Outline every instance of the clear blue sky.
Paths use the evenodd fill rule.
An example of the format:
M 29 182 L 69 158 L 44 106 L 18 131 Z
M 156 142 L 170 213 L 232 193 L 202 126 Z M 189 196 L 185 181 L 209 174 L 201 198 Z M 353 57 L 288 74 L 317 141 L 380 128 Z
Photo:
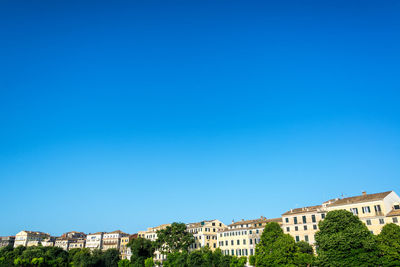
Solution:
M 1 40 L 0 45 L 0 184 L 2 201 L 0 235 L 14 234 L 23 229 L 37 230 L 58 234 L 72 230 L 87 232 L 121 230 L 133 233 L 151 226 L 174 221 L 190 222 L 216 218 L 226 223 L 243 218 L 276 217 L 291 208 L 317 204 L 334 197 L 391 190 L 400 191 L 400 1 L 195 1 L 2 1 L 0 5 Z

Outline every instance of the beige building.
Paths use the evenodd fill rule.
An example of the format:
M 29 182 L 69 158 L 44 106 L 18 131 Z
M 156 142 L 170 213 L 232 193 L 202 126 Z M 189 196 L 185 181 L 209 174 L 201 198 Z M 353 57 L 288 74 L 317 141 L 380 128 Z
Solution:
M 0 248 L 8 246 L 14 246 L 15 238 L 15 236 L 3 236 L 5 237 L 0 237 Z
M 103 238 L 104 232 L 98 232 L 96 233 L 88 234 L 86 238 L 86 243 L 85 247 L 91 249 L 91 250 L 96 249 L 102 249 Z
M 132 255 L 130 247 L 127 246 L 129 242 L 133 239 L 136 239 L 138 236 L 138 234 L 134 234 L 129 236 L 121 238 L 120 250 L 121 256 L 122 259 L 126 259 L 130 260 L 130 259 Z
M 86 243 L 86 239 L 84 238 L 80 238 L 76 239 L 72 239 L 70 240 L 68 250 L 69 250 L 73 249 L 78 248 L 80 249 L 85 248 Z
M 392 210 L 394 210 L 394 206 L 400 202 L 399 196 L 393 191 L 382 192 L 384 193 L 368 194 L 364 191 L 362 195 L 340 199 L 337 200 L 327 206 L 327 211 L 342 209 L 347 210 L 358 216 L 366 225 L 370 231 L 374 234 L 379 234 L 382 228 L 386 223 L 390 223 L 392 218 L 387 217 Z
M 280 218 L 268 219 L 262 216 L 258 219 L 248 220 L 242 220 L 237 222 L 233 222 L 224 229 L 221 229 L 218 233 L 217 237 L 218 246 L 221 250 L 224 255 L 245 256 L 249 256 L 254 255 L 255 251 L 256 244 L 260 243 L 260 238 L 266 224 L 270 222 L 276 222 L 281 225 L 283 220 Z
M 25 231 L 25 230 L 16 234 L 15 238 L 14 247 L 23 246 L 33 246 L 38 245 L 45 239 L 50 237 L 50 235 L 46 233 L 34 231 Z
M 55 245 L 55 242 L 56 238 L 52 236 L 48 236 L 50 237 L 43 239 L 43 241 L 41 241 L 42 246 L 49 246 L 51 247 Z
M 379 234 L 383 226 L 387 223 L 398 221 L 399 207 L 400 198 L 393 190 L 381 193 L 369 194 L 365 192 L 358 196 L 343 198 L 338 198 L 327 201 L 319 205 L 293 209 L 282 214 L 282 227 L 285 233 L 292 235 L 296 241 L 308 241 L 311 245 L 315 245 L 315 234 L 318 230 L 318 223 L 325 218 L 326 213 L 333 210 L 348 210 L 359 217 L 373 234 Z
M 138 234 L 139 237 L 148 239 L 152 241 L 156 241 L 157 239 L 157 231 L 160 230 L 164 229 L 172 224 L 164 224 L 159 226 L 148 228 L 147 231 L 139 231 Z M 162 261 L 166 259 L 166 255 L 161 254 L 161 252 L 157 250 L 154 254 L 154 261 Z
M 205 246 L 208 246 L 211 250 L 215 250 L 218 246 L 217 236 L 218 232 L 227 227 L 220 220 L 209 220 L 207 221 L 203 221 L 195 223 L 190 223 L 186 224 L 187 231 L 193 235 L 195 239 L 195 243 L 191 245 L 190 250 L 195 250 Z
M 398 225 L 400 225 L 400 203 L 394 201 L 392 209 L 387 215 L 387 219 L 388 217 L 387 223 L 394 223 Z
M 102 250 L 113 249 L 111 248 L 119 250 L 120 248 L 121 238 L 125 237 L 129 237 L 129 234 L 123 232 L 119 230 L 114 231 L 109 233 L 104 233 L 103 237 L 103 241 Z
M 82 232 L 71 231 L 71 232 L 64 233 L 61 237 L 57 237 L 55 240 L 54 245 L 55 247 L 59 247 L 65 250 L 70 250 L 72 244 L 73 248 L 78 247 L 83 248 L 85 244 L 85 243 L 81 241 L 86 239 L 86 235 Z

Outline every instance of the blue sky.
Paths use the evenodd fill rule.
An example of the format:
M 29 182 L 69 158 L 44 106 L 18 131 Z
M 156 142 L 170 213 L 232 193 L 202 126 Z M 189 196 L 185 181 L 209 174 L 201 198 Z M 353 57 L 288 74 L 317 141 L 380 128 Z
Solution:
M 84 1 L 2 1 L 0 11 L 1 32 L 0 57 L 0 185 L 3 202 L 0 236 L 14 234 L 23 229 L 37 230 L 58 234 L 72 230 L 88 232 L 120 230 L 133 233 L 151 226 L 174 221 L 191 222 L 217 218 L 226 223 L 244 218 L 275 217 L 292 208 L 316 204 L 334 197 L 392 190 L 400 192 L 400 78 L 400 1 L 342 1 Z

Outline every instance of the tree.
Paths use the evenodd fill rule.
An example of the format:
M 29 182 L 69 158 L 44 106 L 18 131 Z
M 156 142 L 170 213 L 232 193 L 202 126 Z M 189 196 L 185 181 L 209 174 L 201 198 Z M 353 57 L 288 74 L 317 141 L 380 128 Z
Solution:
M 126 259 L 122 259 L 124 260 L 120 260 L 118 263 L 118 267 L 130 267 L 130 261 Z
M 235 256 L 231 258 L 231 260 L 230 267 L 244 267 L 247 261 L 247 257 L 243 256 L 239 258 Z
M 271 222 L 266 225 L 262 234 L 260 243 L 256 247 L 256 251 L 255 255 L 256 259 L 256 266 L 286 266 L 295 264 L 295 259 L 296 253 L 298 249 L 294 240 L 290 235 L 284 234 L 281 228 L 277 222 Z
M 152 257 L 148 258 L 145 260 L 145 267 L 153 267 L 154 265 L 154 261 Z
M 131 258 L 131 262 L 135 265 L 140 266 L 144 266 L 144 263 L 146 259 L 151 257 L 152 259 L 155 250 L 154 247 L 153 242 L 147 239 L 141 238 L 140 237 L 136 239 L 133 239 L 129 242 L 127 246 L 131 248 L 132 255 Z
M 381 266 L 400 266 L 400 226 L 395 224 L 391 223 L 385 225 L 382 229 L 380 234 L 377 237 L 378 247 L 380 256 Z
M 163 266 L 168 267 L 188 267 L 187 263 L 188 257 L 188 252 L 184 251 L 182 252 L 178 252 L 170 253 L 167 255 L 167 259 L 163 262 Z
M 120 259 L 119 255 L 119 251 L 116 249 L 109 249 L 104 252 L 103 251 L 102 259 L 103 263 L 106 267 L 113 266 L 118 266 L 118 263 Z
M 256 264 L 256 259 L 254 255 L 251 255 L 249 258 L 249 264 L 253 266 L 257 265 Z
M 378 266 L 378 251 L 375 239 L 364 223 L 361 222 L 359 218 L 348 211 L 342 210 L 337 210 L 328 212 L 325 219 L 319 222 L 319 230 L 315 236 L 318 254 L 317 263 L 318 266 Z
M 190 245 L 194 243 L 194 239 L 193 235 L 186 231 L 186 225 L 183 223 L 177 223 L 175 222 L 163 229 L 157 231 L 157 237 L 156 246 L 160 251 L 161 253 L 165 254 L 165 255 L 169 253 L 174 252 L 188 251 Z

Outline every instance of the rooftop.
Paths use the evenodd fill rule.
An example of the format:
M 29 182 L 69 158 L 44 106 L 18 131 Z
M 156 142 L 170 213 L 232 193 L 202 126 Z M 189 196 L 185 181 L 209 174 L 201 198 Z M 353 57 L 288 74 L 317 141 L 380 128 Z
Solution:
M 366 192 L 363 192 L 363 194 L 358 196 L 349 197 L 341 199 L 339 199 L 333 203 L 327 206 L 335 206 L 351 204 L 358 203 L 375 201 L 383 199 L 393 191 L 386 191 L 386 192 L 371 194 L 366 194 Z

